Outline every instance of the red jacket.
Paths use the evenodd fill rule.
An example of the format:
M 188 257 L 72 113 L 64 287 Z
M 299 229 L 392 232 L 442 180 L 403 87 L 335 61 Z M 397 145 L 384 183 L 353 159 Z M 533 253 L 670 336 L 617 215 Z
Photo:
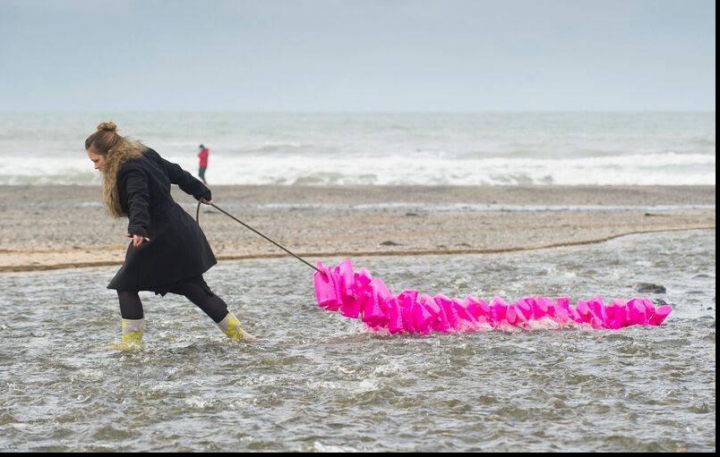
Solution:
M 208 164 L 209 150 L 208 148 L 204 148 L 199 154 L 198 152 L 199 162 L 199 167 L 202 168 L 207 168 Z

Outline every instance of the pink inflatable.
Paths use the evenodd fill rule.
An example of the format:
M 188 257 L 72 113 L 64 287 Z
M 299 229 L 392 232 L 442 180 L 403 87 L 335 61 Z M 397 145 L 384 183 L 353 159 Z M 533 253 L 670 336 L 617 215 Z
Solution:
M 373 331 L 386 331 L 392 334 L 408 333 L 421 334 L 477 331 L 498 329 L 503 330 L 553 328 L 582 325 L 598 329 L 619 329 L 633 325 L 660 326 L 673 310 L 669 305 L 656 307 L 648 298 L 618 299 L 606 304 L 600 296 L 587 300 L 579 300 L 576 306 L 570 306 L 569 298 L 525 297 L 512 304 L 506 303 L 501 297 L 496 297 L 489 303 L 481 299 L 469 296 L 462 300 L 441 295 L 431 296 L 408 289 L 395 296 L 380 278 L 374 278 L 364 269 L 355 272 L 349 259 L 332 268 L 318 264 L 319 272 L 314 275 L 314 285 L 318 305 L 327 311 L 339 312 L 343 316 L 362 320 Z

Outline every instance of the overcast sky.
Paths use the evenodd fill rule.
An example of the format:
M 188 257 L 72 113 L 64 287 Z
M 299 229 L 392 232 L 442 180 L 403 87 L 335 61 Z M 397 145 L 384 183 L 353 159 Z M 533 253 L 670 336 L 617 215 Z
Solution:
M 350 112 L 386 111 L 405 112 L 715 110 L 716 81 L 715 0 L 160 0 L 0 0 L 0 111 L 105 111 L 128 110 Z

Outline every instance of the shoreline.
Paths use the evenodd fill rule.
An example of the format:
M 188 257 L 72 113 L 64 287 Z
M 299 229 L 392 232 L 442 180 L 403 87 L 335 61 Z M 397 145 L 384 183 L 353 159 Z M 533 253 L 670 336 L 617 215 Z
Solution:
M 437 187 L 405 186 L 300 187 L 296 186 L 211 186 L 214 202 L 251 226 L 307 260 L 346 256 L 444 255 L 483 254 L 541 249 L 597 243 L 632 234 L 682 230 L 715 229 L 715 186 L 506 186 L 441 186 Z M 127 219 L 110 219 L 100 204 L 100 186 L 0 186 L 0 212 L 3 222 L 0 232 L 0 273 L 122 265 L 125 253 Z M 219 261 L 285 257 L 286 253 L 216 210 L 203 206 L 200 223 Z M 174 186 L 172 196 L 195 218 L 194 200 Z M 543 211 L 537 207 L 593 207 L 592 211 L 575 210 Z M 469 210 L 462 205 L 488 205 L 479 211 Z M 520 211 L 509 211 L 502 206 L 528 207 Z
M 715 204 L 715 185 L 651 185 L 647 186 L 609 185 L 566 186 L 554 185 L 516 186 L 478 186 L 444 185 L 430 186 L 408 185 L 329 185 L 325 186 L 259 185 L 215 185 L 209 184 L 216 201 L 220 197 L 235 201 L 242 197 L 253 203 L 275 203 L 280 202 L 303 203 L 331 203 L 335 202 L 382 203 L 387 201 L 389 195 L 399 202 L 446 203 L 482 203 L 531 204 L 544 203 L 567 204 L 571 202 L 598 205 L 624 204 L 629 205 L 674 204 Z M 0 210 L 9 201 L 23 199 L 31 203 L 63 203 L 84 201 L 101 203 L 100 185 L 0 185 Z M 195 202 L 192 198 L 173 185 L 173 197 L 179 202 Z
M 424 251 L 346 252 L 318 253 L 295 253 L 306 260 L 310 258 L 320 258 L 353 256 L 358 257 L 379 257 L 412 256 L 455 255 L 465 255 L 494 254 L 529 251 L 596 244 L 627 236 L 655 233 L 660 233 L 701 230 L 716 230 L 715 226 L 701 227 L 653 230 L 631 232 L 614 235 L 599 239 L 539 246 L 501 249 L 493 250 L 432 250 Z M 0 273 L 12 273 L 44 271 L 113 266 L 120 267 L 123 261 L 99 261 L 97 262 L 81 262 L 66 264 L 29 265 L 11 266 L 0 266 Z M 261 254 L 216 256 L 218 261 L 237 261 L 263 259 L 272 259 L 290 257 L 286 254 L 281 253 L 277 254 Z M 10 253 L 13 251 L 0 251 L 0 255 L 4 252 Z

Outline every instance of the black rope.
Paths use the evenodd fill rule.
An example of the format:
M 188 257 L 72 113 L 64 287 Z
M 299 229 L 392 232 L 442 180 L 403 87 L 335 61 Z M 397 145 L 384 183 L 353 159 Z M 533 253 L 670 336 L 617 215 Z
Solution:
M 308 262 L 276 242 L 240 220 L 231 214 L 227 212 L 213 203 L 207 203 L 211 206 L 215 208 L 224 214 L 272 243 L 283 250 L 287 253 L 299 260 L 319 273 L 323 274 L 323 272 Z M 196 220 L 199 226 L 200 219 L 199 221 L 200 207 L 203 202 L 198 202 L 196 213 Z

